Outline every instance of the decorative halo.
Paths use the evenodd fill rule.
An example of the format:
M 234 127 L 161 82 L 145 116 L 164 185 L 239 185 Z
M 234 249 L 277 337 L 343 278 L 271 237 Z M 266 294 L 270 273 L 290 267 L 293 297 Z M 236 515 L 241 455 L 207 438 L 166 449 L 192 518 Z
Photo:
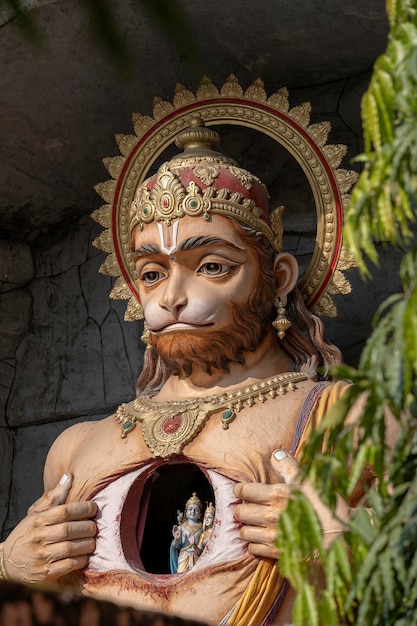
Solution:
M 338 168 L 346 151 L 346 146 L 325 144 L 331 127 L 329 121 L 309 125 L 311 105 L 307 102 L 290 109 L 287 89 L 283 88 L 267 98 L 262 79 L 258 79 L 244 92 L 235 76 L 231 74 L 219 91 L 209 78 L 204 77 L 195 95 L 181 85 L 177 85 L 172 104 L 159 98 L 154 99 L 153 118 L 137 113 L 132 116 L 135 135 L 116 135 L 121 155 L 104 159 L 104 163 L 112 179 L 99 184 L 94 188 L 107 203 L 91 215 L 105 229 L 92 244 L 109 254 L 99 272 L 118 278 L 110 294 L 111 299 L 129 299 L 125 319 L 130 321 L 144 318 L 137 288 L 137 276 L 130 249 L 129 211 L 137 188 L 145 178 L 157 158 L 174 140 L 178 133 L 188 126 L 193 116 L 199 114 L 208 126 L 226 124 L 247 127 L 268 135 L 288 150 L 300 165 L 311 187 L 316 208 L 317 220 L 316 244 L 310 262 L 298 284 L 306 304 L 316 314 L 335 318 L 337 311 L 331 295 L 350 292 L 352 287 L 342 272 L 356 265 L 354 259 L 342 247 L 343 209 L 349 201 L 349 192 L 357 177 L 357 172 Z

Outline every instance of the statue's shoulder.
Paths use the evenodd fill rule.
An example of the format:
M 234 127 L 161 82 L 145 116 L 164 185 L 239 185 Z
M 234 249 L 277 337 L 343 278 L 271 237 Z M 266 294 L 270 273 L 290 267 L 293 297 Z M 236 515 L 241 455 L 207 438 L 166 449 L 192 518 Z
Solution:
M 87 438 L 91 438 L 98 427 L 99 421 L 88 421 L 75 424 L 65 429 L 54 441 L 48 453 L 45 464 L 44 473 L 44 479 L 46 489 L 50 485 L 54 486 L 60 479 L 63 474 L 67 472 L 74 454 L 74 451 L 78 449 Z
M 85 438 L 93 436 L 95 433 L 102 432 L 106 429 L 111 429 L 115 424 L 115 415 L 113 414 L 108 417 L 96 420 L 82 421 L 74 424 L 67 428 L 58 436 L 53 445 L 62 445 L 66 446 L 70 444 L 74 443 L 78 446 Z
M 65 448 L 73 445 L 77 445 L 87 436 L 91 435 L 97 426 L 98 421 L 87 421 L 74 424 L 63 431 L 56 439 L 51 449 L 51 453 L 56 448 Z

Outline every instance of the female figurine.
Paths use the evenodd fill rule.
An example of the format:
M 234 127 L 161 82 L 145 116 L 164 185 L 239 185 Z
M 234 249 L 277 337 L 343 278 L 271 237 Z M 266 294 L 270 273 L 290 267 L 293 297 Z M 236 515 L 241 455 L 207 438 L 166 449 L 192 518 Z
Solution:
M 202 552 L 210 539 L 213 529 L 215 514 L 215 508 L 211 502 L 210 502 L 205 511 L 203 521 L 203 526 L 201 535 L 198 544 L 198 548 L 200 549 L 200 553 Z

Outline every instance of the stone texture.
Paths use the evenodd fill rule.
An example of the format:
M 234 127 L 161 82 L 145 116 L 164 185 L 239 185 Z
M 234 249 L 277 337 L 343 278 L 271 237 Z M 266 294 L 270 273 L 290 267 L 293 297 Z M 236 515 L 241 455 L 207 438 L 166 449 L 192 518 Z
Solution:
M 137 324 L 129 325 L 121 321 L 126 303 L 111 304 L 108 295 L 111 285 L 110 279 L 97 273 L 105 257 L 102 253 L 88 256 L 88 246 L 91 239 L 92 221 L 82 218 L 55 241 L 35 249 L 35 261 L 38 274 L 30 286 L 33 302 L 33 314 L 30 330 L 16 352 L 16 372 L 7 406 L 7 420 L 10 425 L 17 426 L 43 420 L 54 420 L 57 416 L 74 417 L 113 411 L 118 403 L 131 399 L 140 365 L 140 354 Z
M 0 457 L 0 535 L 2 534 L 5 527 L 7 518 L 9 513 L 9 507 L 11 502 L 10 495 L 12 476 L 12 465 L 14 450 L 14 436 L 5 428 L 1 426 L 0 429 L 0 448 L 1 452 Z
M 380 263 L 378 267 L 370 267 L 372 274 L 372 279 L 362 280 L 357 269 L 351 269 L 345 274 L 352 284 L 352 292 L 346 296 L 336 296 L 335 300 L 338 310 L 338 317 L 334 319 L 325 321 L 329 337 L 342 351 L 346 362 L 351 365 L 357 366 L 362 349 L 372 330 L 372 322 L 379 305 L 391 294 L 400 291 L 401 287 L 398 269 L 404 253 L 399 249 L 388 246 L 379 246 Z
M 0 293 L 24 286 L 34 277 L 34 267 L 30 247 L 27 243 L 0 239 Z
M 42 278 L 33 282 L 31 288 L 33 300 L 33 317 L 31 329 L 16 355 L 16 376 L 9 404 L 10 423 L 16 425 L 55 414 L 60 387 L 65 379 L 67 370 L 75 371 L 77 365 L 71 363 L 73 359 L 78 360 L 80 356 L 74 355 L 73 346 L 79 339 L 87 320 L 85 301 L 80 297 L 78 268 L 74 267 L 61 275 L 55 275 L 48 279 Z M 42 352 L 46 356 L 39 361 L 39 356 Z
M 101 326 L 110 312 L 110 305 L 109 294 L 111 287 L 111 278 L 98 274 L 99 266 L 104 262 L 105 255 L 100 254 L 86 261 L 80 268 L 80 283 L 81 291 L 87 307 L 87 314 L 97 325 Z
M 355 136 L 355 137 L 360 138 L 362 137 L 362 123 L 361 118 L 358 114 L 362 97 L 369 84 L 370 76 L 370 72 L 368 72 L 355 76 L 353 76 L 347 80 L 341 99 L 338 106 L 338 112 L 344 122 Z M 357 151 L 362 150 L 362 143 L 361 141 Z
M 383 1 L 369 0 L 365 3 L 355 0 L 281 0 L 278 4 L 265 0 L 213 0 L 207 4 L 184 0 L 178 3 L 184 10 L 198 45 L 198 58 L 191 64 L 188 54 L 181 54 L 149 18 L 141 3 L 122 2 L 113 3 L 125 40 L 131 47 L 133 66 L 129 80 L 123 80 L 115 71 L 102 48 L 94 40 L 83 4 L 74 0 L 35 3 L 33 12 L 45 41 L 45 53 L 36 53 L 11 23 L 0 30 L 0 59 L 2 70 L 2 92 L 0 106 L 0 123 L 2 131 L 0 183 L 2 190 L 0 201 L 0 227 L 15 232 L 40 233 L 44 226 L 88 212 L 95 201 L 93 184 L 107 177 L 99 159 L 119 152 L 113 138 L 116 133 L 131 133 L 131 111 L 151 113 L 153 94 L 172 99 L 175 85 L 178 81 L 195 91 L 201 77 L 207 73 L 219 86 L 232 71 L 246 88 L 259 76 L 264 79 L 269 94 L 286 85 L 291 89 L 319 87 L 326 95 L 325 108 L 335 107 L 335 94 L 330 86 L 334 82 L 367 71 L 386 44 L 387 22 Z
M 135 384 L 142 367 L 144 346 L 140 339 L 143 331 L 143 324 L 140 322 L 124 322 L 124 316 L 126 308 L 126 301 L 112 301 L 111 306 L 112 309 L 116 314 L 118 318 L 123 337 L 123 344 L 125 348 L 127 357 L 133 380 Z
M 42 495 L 43 489 L 42 469 L 49 449 L 55 439 L 62 431 L 76 422 L 76 420 L 61 420 L 51 424 L 43 424 L 19 429 L 15 439 L 12 459 L 8 458 L 10 472 L 7 470 L 0 480 L 0 489 L 5 489 L 3 485 L 6 484 L 6 477 L 12 475 L 9 497 L 5 491 L 0 493 L 5 493 L 9 505 L 6 509 L 6 515 L 2 524 L 4 536 L 24 517 L 29 506 Z M 3 429 L 0 429 L 0 437 L 4 437 Z M 98 414 L 97 418 L 105 417 Z M 0 515 L 2 510 L 0 507 Z
M 56 413 L 63 415 L 85 415 L 91 412 L 103 411 L 106 407 L 103 374 L 103 358 L 99 327 L 93 321 L 88 319 L 86 323 L 72 339 L 70 347 L 59 358 L 59 380 L 56 397 Z
M 25 289 L 13 289 L 15 290 L 1 294 L 0 301 L 0 360 L 14 357 L 16 349 L 22 339 L 28 331 L 31 314 L 31 306 L 32 302 L 30 293 Z
M 73 220 L 62 223 L 46 232 L 45 236 L 40 236 L 33 247 L 36 272 L 36 278 L 57 276 L 75 267 L 82 265 L 88 259 L 90 244 L 89 231 L 92 226 L 92 220 L 87 216 L 80 220 Z
M 0 361 L 0 428 L 6 424 L 6 404 L 9 397 L 10 391 L 12 384 L 15 372 L 14 359 L 8 359 L 10 360 Z
M 129 360 L 127 353 L 127 348 L 120 321 L 115 311 L 112 310 L 104 322 L 101 328 L 104 384 L 104 389 L 106 406 L 117 406 L 122 400 L 127 401 L 133 399 L 135 384 L 139 374 L 139 367 L 133 368 Z M 143 352 L 143 346 L 140 350 L 136 344 L 136 353 Z

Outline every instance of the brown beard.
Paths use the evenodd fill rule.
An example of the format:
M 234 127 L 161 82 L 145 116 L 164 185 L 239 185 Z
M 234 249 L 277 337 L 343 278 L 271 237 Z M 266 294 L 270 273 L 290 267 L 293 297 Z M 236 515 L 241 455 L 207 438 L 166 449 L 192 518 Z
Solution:
M 263 290 L 258 289 L 256 306 L 250 310 L 246 307 L 232 305 L 233 319 L 233 326 L 226 331 L 213 332 L 203 336 L 191 333 L 175 333 L 159 336 L 151 335 L 152 345 L 163 363 L 172 375 L 190 376 L 194 368 L 199 368 L 208 374 L 214 369 L 229 371 L 230 363 L 237 363 L 241 365 L 245 364 L 245 352 L 254 352 L 265 337 L 269 328 L 269 324 L 265 314 L 266 305 Z M 259 311 L 263 313 L 260 318 Z

